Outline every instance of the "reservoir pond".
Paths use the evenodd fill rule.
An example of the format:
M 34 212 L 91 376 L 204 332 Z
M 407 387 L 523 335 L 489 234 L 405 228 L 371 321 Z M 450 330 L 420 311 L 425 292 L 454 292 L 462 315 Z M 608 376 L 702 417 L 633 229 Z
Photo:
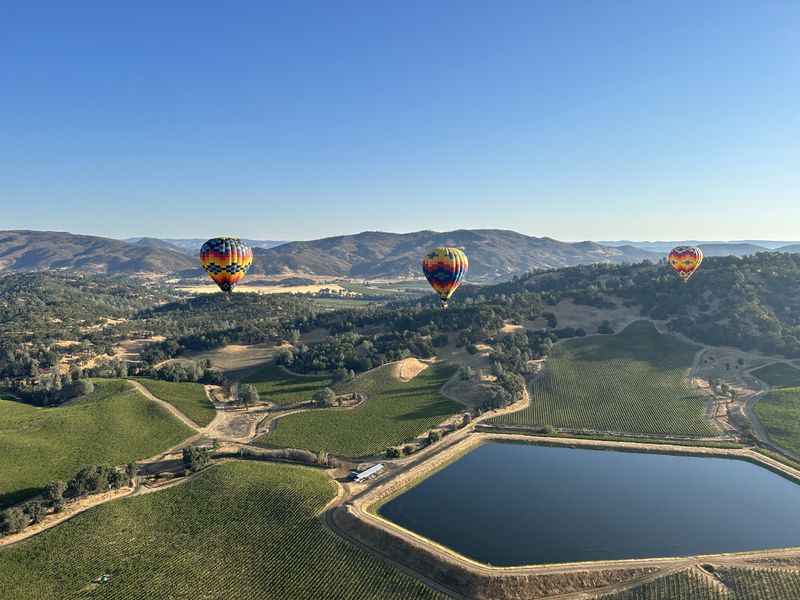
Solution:
M 800 546 L 800 485 L 752 463 L 734 459 L 623 452 L 493 442 L 482 445 L 381 506 L 378 514 L 406 528 L 480 562 L 499 566 L 695 555 Z

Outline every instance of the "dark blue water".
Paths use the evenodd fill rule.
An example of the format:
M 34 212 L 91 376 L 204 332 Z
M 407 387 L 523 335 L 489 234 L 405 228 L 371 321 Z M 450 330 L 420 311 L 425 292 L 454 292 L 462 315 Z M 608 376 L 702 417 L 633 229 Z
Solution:
M 380 508 L 380 514 L 406 528 L 482 562 L 501 566 L 581 561 L 695 555 L 794 546 L 800 546 L 800 485 L 748 462 L 738 460 L 546 447 L 523 444 L 486 443 Z

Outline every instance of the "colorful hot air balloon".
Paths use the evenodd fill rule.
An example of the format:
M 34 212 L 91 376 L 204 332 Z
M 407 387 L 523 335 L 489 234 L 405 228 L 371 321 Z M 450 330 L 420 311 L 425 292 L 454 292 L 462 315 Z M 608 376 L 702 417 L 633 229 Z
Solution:
M 447 308 L 447 302 L 462 282 L 467 272 L 469 265 L 468 257 L 461 249 L 449 247 L 439 247 L 427 254 L 422 262 L 423 271 L 430 285 L 440 297 L 443 308 Z
M 704 257 L 701 249 L 697 247 L 685 246 L 680 246 L 673 249 L 669 254 L 668 261 L 684 282 L 687 282 L 698 269 L 702 262 Z
M 230 293 L 235 285 L 243 279 L 252 263 L 253 257 L 252 250 L 238 238 L 226 237 L 218 237 L 209 240 L 203 244 L 200 253 L 200 260 L 203 267 L 210 277 L 220 288 L 224 292 Z

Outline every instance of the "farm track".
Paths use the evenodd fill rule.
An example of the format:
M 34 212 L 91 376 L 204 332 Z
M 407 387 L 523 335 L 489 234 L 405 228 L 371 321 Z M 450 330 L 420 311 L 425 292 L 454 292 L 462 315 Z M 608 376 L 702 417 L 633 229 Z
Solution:
M 199 432 L 204 430 L 197 424 L 171 404 L 153 395 L 147 388 L 137 381 L 130 379 L 126 380 L 141 394 L 150 400 L 154 402 L 166 410 L 186 426 Z

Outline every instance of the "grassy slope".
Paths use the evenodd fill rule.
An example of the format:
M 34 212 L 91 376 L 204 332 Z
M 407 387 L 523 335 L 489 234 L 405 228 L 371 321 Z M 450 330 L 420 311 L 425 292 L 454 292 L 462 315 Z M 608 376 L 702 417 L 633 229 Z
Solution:
M 335 495 L 334 484 L 321 472 L 301 467 L 250 462 L 230 462 L 205 471 L 195 480 L 168 490 L 102 505 L 24 543 L 0 551 L 0 589 L 14 590 L 8 600 L 28 600 L 72 598 L 101 574 L 113 574 L 112 581 L 78 597 L 125 600 L 129 599 L 324 600 L 409 600 L 444 599 L 421 584 L 344 541 L 324 527 L 316 515 Z
M 250 373 L 243 379 L 243 383 L 251 383 L 255 385 L 262 400 L 268 400 L 279 405 L 287 405 L 310 400 L 315 392 L 332 384 L 331 378 L 327 376 L 316 376 L 294 375 L 277 365 L 270 363 Z
M 307 448 L 315 451 L 324 450 L 339 455 L 356 457 L 376 454 L 391 446 L 410 440 L 459 410 L 461 406 L 440 396 L 439 390 L 452 374 L 455 368 L 441 364 L 428 368 L 406 384 L 389 376 L 390 365 L 370 372 L 344 387 L 342 391 L 360 390 L 367 394 L 368 401 L 356 409 L 321 409 L 290 415 L 278 421 L 275 431 L 256 440 L 257 444 L 272 447 L 288 447 Z
M 640 321 L 632 324 L 616 336 L 595 336 L 583 339 L 573 339 L 558 345 L 553 355 L 547 360 L 544 373 L 533 385 L 531 406 L 526 410 L 492 419 L 494 423 L 512 425 L 550 425 L 558 427 L 652 434 L 710 435 L 715 431 L 704 417 L 705 397 L 690 388 L 686 378 L 697 348 L 672 336 L 660 334 L 650 322 Z
M 784 363 L 773 363 L 752 371 L 752 374 L 772 387 L 793 387 L 800 386 L 800 370 L 792 367 Z
M 82 464 L 103 463 L 120 464 L 154 455 L 190 436 L 192 432 L 156 404 L 144 398 L 125 381 L 111 380 L 96 383 L 95 392 L 66 406 L 54 408 L 39 408 L 13 401 L 0 400 L 0 506 L 11 503 L 35 492 L 49 481 L 58 478 L 65 479 L 73 475 Z
M 777 444 L 796 453 L 800 453 L 800 388 L 786 388 L 772 391 L 756 402 L 754 407 L 756 415 L 772 440 Z
M 216 414 L 215 408 L 208 398 L 201 384 L 186 382 L 177 383 L 143 378 L 138 378 L 137 381 L 147 388 L 152 394 L 175 407 L 190 419 L 200 426 L 206 426 L 213 420 Z

